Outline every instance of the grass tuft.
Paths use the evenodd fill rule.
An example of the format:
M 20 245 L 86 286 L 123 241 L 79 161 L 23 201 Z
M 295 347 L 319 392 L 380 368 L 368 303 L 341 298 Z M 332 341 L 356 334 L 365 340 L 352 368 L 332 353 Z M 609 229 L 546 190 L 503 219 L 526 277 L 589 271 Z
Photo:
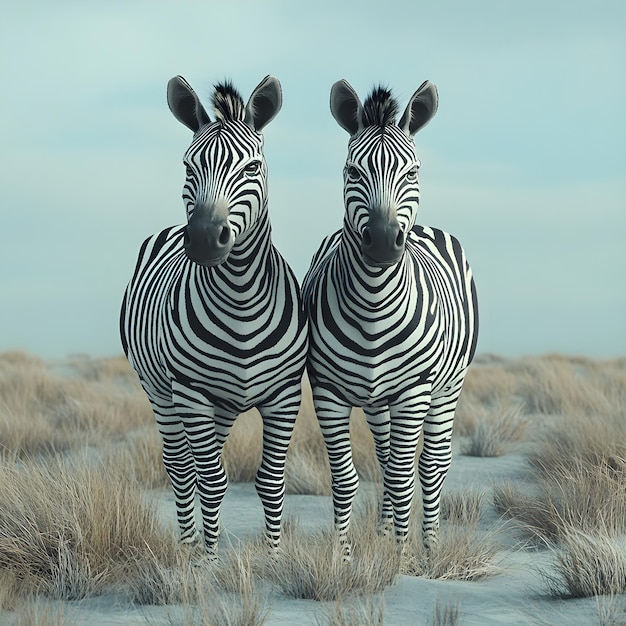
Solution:
M 173 536 L 160 527 L 156 510 L 143 496 L 138 485 L 112 466 L 79 458 L 67 459 L 52 459 L 45 463 L 33 461 L 0 464 L 0 500 L 4 504 L 0 510 L 0 570 L 13 575 L 19 584 L 21 594 L 42 593 L 57 599 L 76 600 L 101 592 L 125 581 L 129 559 L 139 560 L 147 552 L 158 553 L 163 561 L 173 558 L 176 548 Z
M 509 449 L 512 443 L 522 440 L 529 424 L 528 419 L 522 415 L 522 406 L 513 406 L 503 410 L 499 408 L 490 413 L 482 419 L 476 422 L 469 434 L 469 439 L 461 449 L 464 455 L 480 457 L 495 457 L 504 455 Z
M 611 596 L 626 594 L 626 541 L 623 537 L 618 539 L 610 535 L 598 533 L 590 534 L 573 527 L 563 533 L 558 546 L 552 548 L 554 553 L 556 565 L 556 574 L 542 572 L 551 592 L 556 595 L 564 595 L 570 597 L 588 597 L 606 595 Z
M 378 538 L 371 527 L 361 527 L 353 533 L 353 556 L 351 562 L 345 563 L 341 560 L 339 546 L 334 532 L 330 530 L 304 533 L 294 519 L 288 519 L 285 524 L 281 546 L 281 553 L 277 559 L 260 558 L 258 562 L 258 573 L 288 596 L 299 599 L 311 599 L 319 601 L 336 601 L 350 594 L 376 594 L 392 583 L 398 571 L 399 561 L 392 543 Z M 264 544 L 259 544 L 259 554 L 263 555 L 266 550 Z M 355 527 L 360 526 L 356 520 Z
M 323 619 L 316 618 L 316 622 L 318 626 L 384 626 L 384 600 L 371 597 L 358 597 L 348 600 L 340 600 L 326 610 Z
M 433 621 L 432 622 L 433 626 L 458 626 L 460 614 L 460 604 L 457 602 L 453 604 L 448 603 L 442 606 L 438 597 L 437 598 L 434 609 Z
M 493 562 L 500 548 L 496 533 L 480 533 L 474 525 L 461 526 L 445 525 L 441 531 L 438 545 L 429 551 L 425 550 L 422 544 L 421 533 L 412 532 L 405 551 L 401 568 L 403 574 L 431 579 L 473 581 L 480 580 L 500 573 L 501 568 Z

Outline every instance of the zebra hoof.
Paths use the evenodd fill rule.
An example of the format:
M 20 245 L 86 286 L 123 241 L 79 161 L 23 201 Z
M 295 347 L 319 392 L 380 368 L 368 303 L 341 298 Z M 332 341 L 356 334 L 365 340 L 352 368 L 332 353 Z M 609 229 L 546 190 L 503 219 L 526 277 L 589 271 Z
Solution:
M 212 567 L 219 563 L 219 559 L 217 553 L 213 550 L 211 551 L 206 551 L 201 554 L 194 554 L 191 559 L 191 567 L 195 569 L 208 568 Z
M 186 537 L 182 537 L 180 541 L 182 545 L 192 548 L 199 545 L 201 542 L 201 537 L 200 533 L 196 530 L 192 536 Z
M 438 544 L 438 534 L 434 531 L 426 531 L 423 536 L 423 543 L 424 549 L 428 552 L 430 552 L 436 548 Z
M 388 538 L 392 536 L 393 530 L 393 524 L 388 521 L 383 521 L 379 527 L 378 532 L 379 536 L 384 538 Z

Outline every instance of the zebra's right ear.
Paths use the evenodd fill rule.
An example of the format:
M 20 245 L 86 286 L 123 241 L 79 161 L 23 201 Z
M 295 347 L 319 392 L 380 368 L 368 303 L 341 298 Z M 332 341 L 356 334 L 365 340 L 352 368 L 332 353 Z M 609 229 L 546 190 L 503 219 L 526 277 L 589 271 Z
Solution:
M 359 97 L 349 83 L 343 79 L 333 84 L 330 94 L 330 108 L 333 116 L 340 126 L 353 136 L 363 128 L 362 121 L 362 106 Z
M 255 131 L 260 133 L 265 126 L 275 118 L 282 106 L 282 94 L 281 85 L 278 79 L 268 74 L 257 86 L 254 90 L 245 108 L 245 113 L 244 122 Z
M 211 121 L 196 93 L 185 79 L 181 76 L 177 76 L 168 81 L 167 92 L 167 99 L 168 105 L 174 116 L 182 123 L 189 128 L 195 133 L 202 126 L 211 122 Z

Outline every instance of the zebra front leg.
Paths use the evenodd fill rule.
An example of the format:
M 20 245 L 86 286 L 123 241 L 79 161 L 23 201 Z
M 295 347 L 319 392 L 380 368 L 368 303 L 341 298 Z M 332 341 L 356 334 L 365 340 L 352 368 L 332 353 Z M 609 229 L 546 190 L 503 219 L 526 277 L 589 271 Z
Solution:
M 165 406 L 163 402 L 158 404 L 151 399 L 153 409 L 163 444 L 162 457 L 164 465 L 170 481 L 175 498 L 177 519 L 180 531 L 180 541 L 185 544 L 192 544 L 199 541 L 199 534 L 196 527 L 195 512 L 194 508 L 196 488 L 196 471 L 193 456 L 189 447 L 182 423 L 173 405 Z
M 386 467 L 389 460 L 390 448 L 390 415 L 388 406 L 380 407 L 362 407 L 375 443 L 375 448 L 377 457 L 381 470 L 382 477 L 384 476 Z M 393 507 L 390 497 L 383 485 L 383 498 L 381 506 L 379 531 L 381 535 L 388 536 L 392 534 L 393 530 Z
M 424 424 L 424 446 L 419 459 L 419 475 L 422 488 L 423 508 L 423 516 L 422 529 L 424 547 L 429 550 L 438 543 L 440 504 L 441 491 L 451 463 L 451 441 L 455 408 L 460 394 L 462 381 L 444 394 L 433 398 L 429 412 Z
M 285 469 L 286 457 L 301 400 L 300 380 L 291 392 L 280 404 L 266 405 L 258 408 L 263 420 L 263 449 L 262 460 L 255 477 L 255 486 L 264 508 L 265 520 L 265 532 L 271 556 L 277 556 L 280 541 L 281 525 L 285 494 Z
M 227 478 L 221 460 L 222 445 L 217 441 L 214 408 L 199 391 L 173 383 L 173 398 L 178 414 L 181 418 L 187 443 L 192 455 L 195 468 L 195 478 L 201 506 L 203 524 L 205 551 L 211 559 L 215 558 L 219 533 L 219 513 L 222 501 L 227 489 Z
M 352 407 L 325 389 L 313 387 L 313 398 L 318 421 L 324 438 L 330 465 L 335 527 L 338 534 L 342 559 L 346 561 L 351 560 L 351 546 L 347 537 L 352 509 L 352 504 L 358 488 L 359 482 L 358 475 L 353 464 L 350 437 L 349 421 Z
M 390 406 L 390 451 L 389 460 L 385 468 L 384 481 L 385 489 L 391 500 L 393 508 L 395 536 L 402 551 L 406 542 L 413 499 L 415 491 L 415 455 L 422 427 L 430 405 L 430 384 L 422 384 Z

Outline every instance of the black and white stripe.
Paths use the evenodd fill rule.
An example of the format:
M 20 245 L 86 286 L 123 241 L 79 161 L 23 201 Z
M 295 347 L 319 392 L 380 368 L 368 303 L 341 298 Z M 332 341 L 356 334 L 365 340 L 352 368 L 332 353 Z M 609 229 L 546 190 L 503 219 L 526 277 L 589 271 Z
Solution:
M 331 466 L 335 519 L 346 559 L 350 553 L 347 535 L 352 503 L 359 482 L 352 460 L 348 419 L 352 406 L 362 406 L 372 432 L 384 480 L 383 529 L 390 529 L 393 522 L 397 539 L 404 543 L 415 486 L 415 455 L 420 433 L 424 432 L 424 445 L 418 466 L 423 496 L 423 541 L 428 548 L 437 540 L 441 488 L 451 461 L 451 439 L 454 413 L 466 372 L 475 351 L 478 324 L 477 301 L 472 274 L 460 243 L 447 232 L 415 224 L 419 204 L 418 167 L 413 135 L 435 115 L 438 95 L 433 84 L 426 82 L 415 92 L 399 122 L 395 123 L 397 104 L 387 89 L 375 89 L 363 106 L 348 82 L 340 81 L 331 90 L 331 110 L 338 123 L 351 134 L 344 174 L 345 214 L 343 228 L 323 241 L 304 280 L 303 294 L 309 319 L 309 373 L 317 415 L 324 436 Z
M 199 493 L 206 550 L 212 555 L 217 545 L 219 509 L 228 484 L 221 460 L 222 447 L 238 414 L 255 406 L 263 418 L 263 458 L 256 477 L 256 486 L 265 510 L 266 530 L 272 549 L 278 546 L 285 488 L 284 483 L 285 457 L 301 401 L 301 378 L 305 364 L 307 345 L 306 319 L 299 288 L 293 272 L 272 244 L 267 205 L 267 174 L 261 130 L 278 113 L 282 101 L 279 81 L 269 76 L 256 87 L 246 106 L 230 84 L 217 85 L 212 99 L 217 120 L 212 122 L 191 86 L 179 76 L 168 84 L 168 103 L 175 116 L 195 133 L 184 158 L 187 171 L 183 194 L 188 224 L 169 228 L 147 239 L 141 247 L 137 264 L 123 301 L 120 322 L 123 347 L 151 403 L 163 441 L 163 458 L 175 495 L 182 542 L 191 543 L 198 539 L 194 510 L 195 492 Z

